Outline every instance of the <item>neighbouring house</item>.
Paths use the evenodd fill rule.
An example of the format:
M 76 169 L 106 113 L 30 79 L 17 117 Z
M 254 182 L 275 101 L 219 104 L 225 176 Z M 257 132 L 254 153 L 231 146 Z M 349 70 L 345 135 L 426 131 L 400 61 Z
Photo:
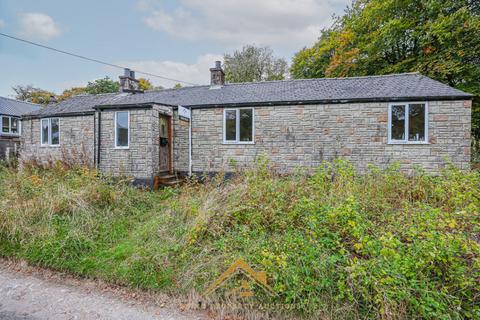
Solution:
M 14 156 L 16 156 L 20 146 L 20 136 L 22 131 L 21 116 L 30 112 L 39 110 L 41 107 L 38 105 L 30 103 L 2 97 L 0 97 L 0 123 L 1 127 L 0 134 L 0 160 L 7 160 Z
M 330 78 L 225 84 L 222 66 L 217 62 L 211 73 L 211 85 L 141 92 L 133 73 L 127 69 L 124 76 L 120 77 L 122 92 L 97 95 L 79 95 L 24 116 L 22 158 L 46 162 L 57 159 L 78 159 L 95 167 L 107 174 L 133 176 L 138 183 L 150 185 L 155 176 L 164 174 L 213 173 L 251 165 L 259 155 L 267 155 L 272 166 L 282 172 L 290 172 L 296 168 L 314 168 L 326 160 L 342 157 L 348 160 L 360 171 L 365 171 L 369 164 L 384 167 L 398 161 L 404 171 L 417 165 L 430 172 L 437 172 L 448 161 L 464 169 L 469 169 L 470 157 L 471 95 L 417 73 L 345 78 Z

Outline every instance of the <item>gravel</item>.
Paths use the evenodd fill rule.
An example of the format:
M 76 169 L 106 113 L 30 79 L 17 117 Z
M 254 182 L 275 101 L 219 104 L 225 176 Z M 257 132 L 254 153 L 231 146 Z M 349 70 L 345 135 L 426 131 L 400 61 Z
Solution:
M 168 297 L 155 294 L 129 290 L 119 287 L 112 286 L 99 281 L 74 278 L 70 276 L 52 271 L 30 267 L 26 265 L 0 259 L 0 319 L 4 320 L 77 319 L 126 319 L 130 320 L 145 319 L 200 320 L 212 319 L 205 311 L 184 311 L 188 307 L 168 302 Z

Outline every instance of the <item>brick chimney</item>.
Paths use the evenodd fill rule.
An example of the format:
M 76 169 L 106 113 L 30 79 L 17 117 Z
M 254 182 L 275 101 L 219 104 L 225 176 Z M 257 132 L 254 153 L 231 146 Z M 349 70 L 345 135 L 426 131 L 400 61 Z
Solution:
M 144 91 L 139 89 L 139 80 L 135 79 L 135 73 L 134 71 L 129 69 L 130 68 L 125 68 L 124 70 L 124 74 L 123 76 L 119 76 L 120 82 L 120 92 L 129 92 L 133 93 L 142 92 Z
M 211 87 L 220 87 L 224 85 L 225 83 L 225 74 L 221 66 L 221 61 L 215 61 L 215 66 L 214 68 L 210 68 L 211 76 Z

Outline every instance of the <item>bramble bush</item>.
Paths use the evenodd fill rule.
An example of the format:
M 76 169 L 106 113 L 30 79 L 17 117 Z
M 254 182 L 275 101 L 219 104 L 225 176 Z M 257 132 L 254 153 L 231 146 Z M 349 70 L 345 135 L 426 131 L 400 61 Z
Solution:
M 339 160 L 322 165 L 309 175 L 300 172 L 287 176 L 281 176 L 270 170 L 268 162 L 261 159 L 255 167 L 241 172 L 226 182 L 221 175 L 199 184 L 193 179 L 176 189 L 169 188 L 154 192 L 130 187 L 127 181 L 103 177 L 93 170 L 79 167 L 66 168 L 59 164 L 49 170 L 28 166 L 21 170 L 1 167 L 0 172 L 0 255 L 28 260 L 32 263 L 129 286 L 157 290 L 178 296 L 200 293 L 234 261 L 241 257 L 256 269 L 266 271 L 269 284 L 279 296 L 271 299 L 276 303 L 302 305 L 299 315 L 309 318 L 480 318 L 480 175 L 478 171 L 464 172 L 450 165 L 437 177 L 418 170 L 413 175 L 405 175 L 395 165 L 383 170 L 374 167 L 359 175 L 347 161 Z

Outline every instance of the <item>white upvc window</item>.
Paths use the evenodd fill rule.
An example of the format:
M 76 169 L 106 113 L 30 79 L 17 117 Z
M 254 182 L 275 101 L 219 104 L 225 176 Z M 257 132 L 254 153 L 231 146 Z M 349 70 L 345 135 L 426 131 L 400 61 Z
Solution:
M 8 116 L 0 116 L 0 121 L 1 129 L 0 133 L 3 135 L 13 135 L 17 136 L 20 135 L 21 131 L 21 123 L 20 118 L 16 117 Z
M 388 110 L 388 144 L 428 144 L 428 106 L 427 102 L 406 102 L 402 103 L 390 103 Z
M 115 148 L 120 149 L 128 149 L 130 140 L 130 113 L 127 111 L 116 111 L 115 114 L 114 124 L 115 132 Z
M 46 146 L 59 146 L 60 142 L 60 122 L 59 118 L 45 118 L 41 120 L 41 145 Z
M 226 144 L 254 144 L 255 127 L 254 116 L 254 108 L 228 108 L 224 109 L 223 122 L 223 142 Z

